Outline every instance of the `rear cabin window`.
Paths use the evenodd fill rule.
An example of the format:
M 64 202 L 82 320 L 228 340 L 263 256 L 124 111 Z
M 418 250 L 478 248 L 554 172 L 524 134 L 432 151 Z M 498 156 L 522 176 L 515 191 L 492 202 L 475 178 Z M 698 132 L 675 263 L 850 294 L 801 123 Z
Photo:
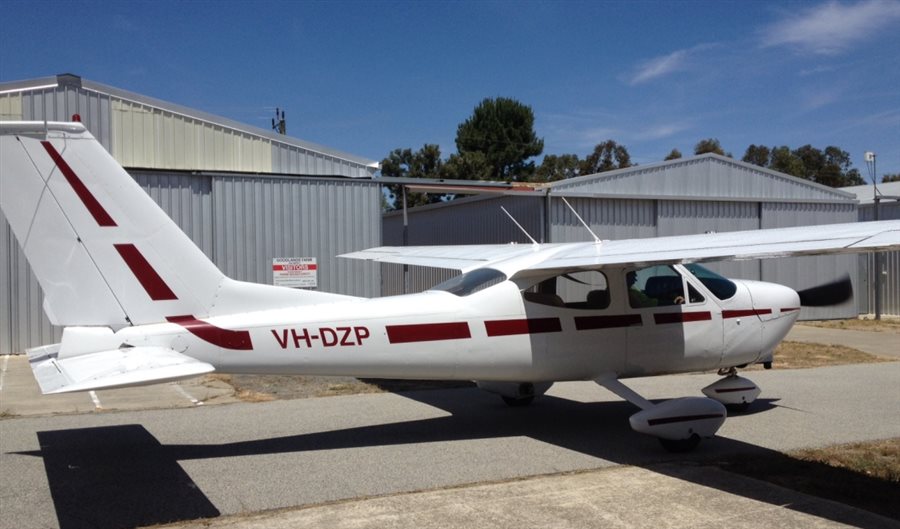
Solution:
M 523 298 L 528 302 L 554 306 L 585 310 L 601 310 L 610 306 L 610 298 L 607 279 L 602 272 L 594 270 L 587 271 L 575 271 L 558 275 L 545 280 L 523 291 Z

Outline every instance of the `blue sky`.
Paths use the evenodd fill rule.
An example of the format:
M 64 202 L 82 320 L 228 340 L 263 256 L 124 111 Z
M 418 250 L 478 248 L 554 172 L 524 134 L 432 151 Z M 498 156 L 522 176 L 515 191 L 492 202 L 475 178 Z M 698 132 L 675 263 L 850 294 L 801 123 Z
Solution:
M 392 148 L 438 143 L 445 157 L 455 150 L 455 130 L 483 97 L 510 96 L 534 108 L 537 134 L 545 139 L 545 154 L 587 154 L 595 144 L 610 138 L 626 145 L 637 163 L 659 162 L 673 147 L 689 155 L 698 139 L 715 137 L 739 159 L 749 144 L 838 146 L 850 152 L 853 162 L 866 177 L 863 151 L 876 151 L 879 174 L 900 171 L 900 0 L 797 1 L 489 2 L 221 2 L 187 1 L 64 2 L 5 0 L 0 25 L 0 82 L 72 72 L 86 78 L 267 128 L 276 105 L 287 110 L 288 134 L 380 161 Z

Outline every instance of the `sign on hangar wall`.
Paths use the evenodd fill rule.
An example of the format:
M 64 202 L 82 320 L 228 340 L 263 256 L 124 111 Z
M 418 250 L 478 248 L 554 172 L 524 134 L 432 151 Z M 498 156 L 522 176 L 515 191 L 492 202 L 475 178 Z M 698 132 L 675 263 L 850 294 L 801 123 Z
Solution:
M 294 288 L 317 288 L 317 265 L 315 257 L 277 257 L 272 260 L 273 282 L 274 285 Z

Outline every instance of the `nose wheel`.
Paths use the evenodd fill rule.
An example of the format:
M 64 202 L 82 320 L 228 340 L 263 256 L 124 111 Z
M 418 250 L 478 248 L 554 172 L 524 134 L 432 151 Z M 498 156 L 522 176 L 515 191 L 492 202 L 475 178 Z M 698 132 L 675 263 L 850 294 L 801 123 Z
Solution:
M 723 404 L 730 412 L 745 412 L 760 394 L 761 390 L 754 382 L 738 375 L 735 367 L 719 369 L 718 374 L 725 377 L 706 387 L 702 391 L 706 396 Z

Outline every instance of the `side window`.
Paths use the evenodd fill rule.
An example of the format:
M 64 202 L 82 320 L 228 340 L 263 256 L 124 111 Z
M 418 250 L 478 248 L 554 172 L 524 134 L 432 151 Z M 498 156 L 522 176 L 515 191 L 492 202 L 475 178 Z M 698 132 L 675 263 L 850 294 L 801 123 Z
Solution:
M 610 304 L 610 298 L 607 278 L 602 272 L 594 270 L 587 271 L 577 271 L 561 274 L 542 281 L 523 292 L 524 299 L 529 302 L 555 306 L 586 310 L 599 310 L 607 308 Z
M 685 303 L 685 296 L 684 283 L 682 278 L 675 269 L 667 265 L 661 265 L 626 272 L 626 281 L 630 306 L 634 308 L 677 305 Z M 700 296 L 695 291 L 694 296 Z

